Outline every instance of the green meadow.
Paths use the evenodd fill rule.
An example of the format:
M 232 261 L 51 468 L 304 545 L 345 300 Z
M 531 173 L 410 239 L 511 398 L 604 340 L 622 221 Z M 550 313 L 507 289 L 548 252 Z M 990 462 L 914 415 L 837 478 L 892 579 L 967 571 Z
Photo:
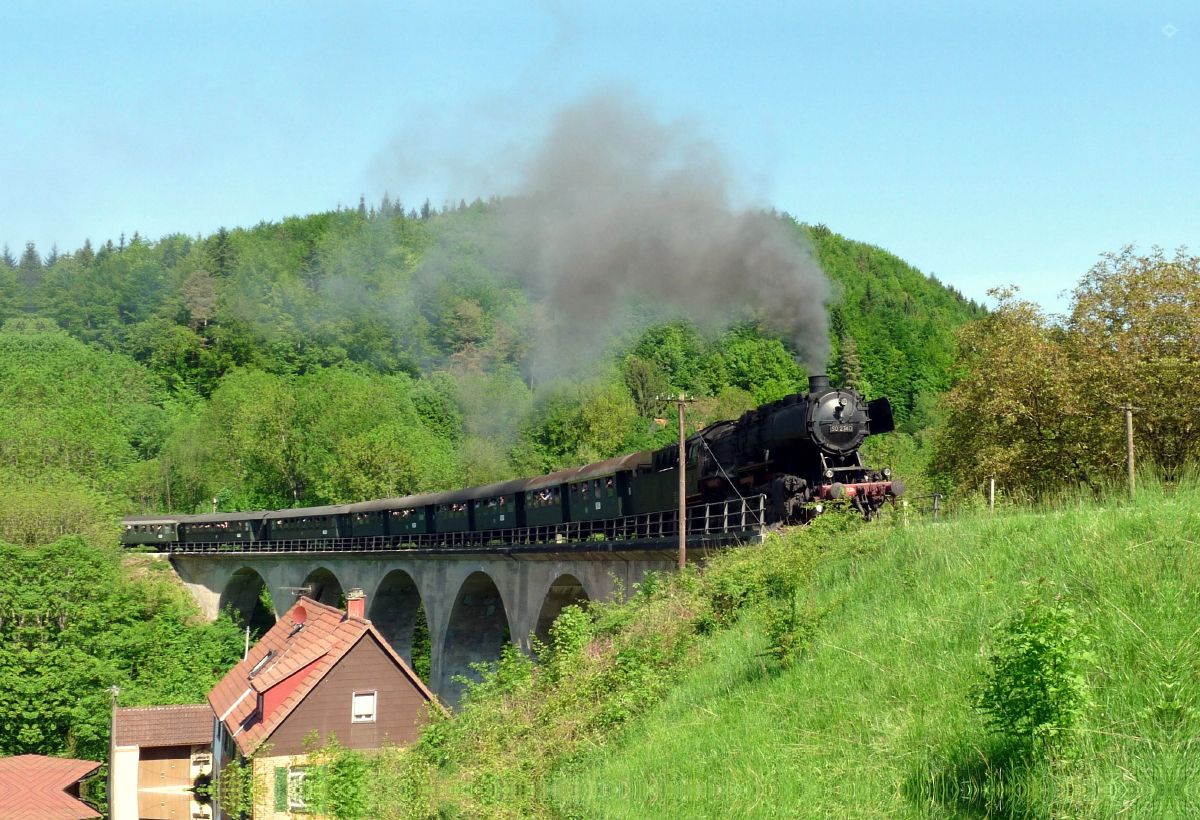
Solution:
M 1200 558 L 1200 490 L 1143 488 L 1136 501 L 1066 501 L 1045 507 L 969 513 L 936 523 L 891 519 L 855 531 L 827 547 L 810 582 L 808 607 L 825 614 L 803 658 L 786 669 L 772 661 L 758 609 L 752 608 L 731 627 L 700 643 L 688 671 L 656 706 L 555 774 L 546 801 L 560 816 L 638 820 L 642 818 L 917 817 L 1095 817 L 1158 818 L 1194 816 L 1200 805 L 1200 694 Z M 973 703 L 986 674 L 997 627 L 1032 597 L 1057 597 L 1078 615 L 1085 700 L 1074 726 L 1029 750 L 988 730 Z

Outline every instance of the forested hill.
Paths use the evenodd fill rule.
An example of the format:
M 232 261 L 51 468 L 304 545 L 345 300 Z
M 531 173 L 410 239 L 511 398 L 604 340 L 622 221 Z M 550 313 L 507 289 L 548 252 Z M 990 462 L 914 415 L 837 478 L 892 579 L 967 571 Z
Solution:
M 153 243 L 139 236 L 43 257 L 29 244 L 19 259 L 6 250 L 0 263 L 0 318 L 9 320 L 0 336 L 0 393 L 9 409 L 0 432 L 5 472 L 83 484 L 133 508 L 191 510 L 217 503 L 237 508 L 343 501 L 469 484 L 551 469 L 656 444 L 672 435 L 654 423 L 654 395 L 674 387 L 704 396 L 690 421 L 708 423 L 802 388 L 805 379 L 785 341 L 752 322 L 720 330 L 699 327 L 650 305 L 638 305 L 597 349 L 594 363 L 546 383 L 535 380 L 531 362 L 537 340 L 539 295 L 505 272 L 489 268 L 480 244 L 503 201 L 407 214 L 385 198 L 380 207 L 341 210 L 200 236 L 171 235 Z M 887 252 L 784 217 L 801 242 L 807 236 L 834 285 L 831 330 L 834 381 L 892 398 L 905 429 L 917 430 L 930 420 L 934 395 L 947 387 L 954 328 L 983 312 L 979 306 Z M 56 398 L 94 395 L 94 408 Z

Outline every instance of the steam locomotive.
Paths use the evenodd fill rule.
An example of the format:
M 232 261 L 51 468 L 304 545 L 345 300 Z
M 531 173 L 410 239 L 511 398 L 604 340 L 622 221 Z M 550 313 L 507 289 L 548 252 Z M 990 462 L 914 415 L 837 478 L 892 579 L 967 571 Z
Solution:
M 393 538 L 462 533 L 491 533 L 498 537 L 529 528 L 552 528 L 573 522 L 601 522 L 678 508 L 678 444 L 544 475 L 461 490 L 332 506 L 240 513 L 124 518 L 125 545 L 209 544 L 230 545 L 260 541 L 318 540 L 385 536 Z M 868 518 L 887 501 L 905 493 L 903 482 L 892 478 L 889 469 L 876 470 L 864 464 L 859 450 L 866 437 L 894 430 L 892 407 L 886 397 L 867 402 L 853 389 L 832 389 L 827 376 L 810 376 L 808 392 L 793 395 L 700 430 L 685 440 L 685 489 L 688 506 L 764 495 L 766 524 L 799 523 L 818 511 L 824 501 L 844 498 Z

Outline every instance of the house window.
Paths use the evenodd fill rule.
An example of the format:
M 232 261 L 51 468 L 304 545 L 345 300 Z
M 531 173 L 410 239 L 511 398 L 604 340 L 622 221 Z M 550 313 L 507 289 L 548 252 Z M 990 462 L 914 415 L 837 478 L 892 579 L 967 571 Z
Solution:
M 307 808 L 304 798 L 304 782 L 306 775 L 306 769 L 293 769 L 289 768 L 287 778 L 287 807 L 289 811 L 302 811 Z
M 356 723 L 365 722 L 376 722 L 376 708 L 377 692 L 355 692 L 352 697 L 352 722 Z

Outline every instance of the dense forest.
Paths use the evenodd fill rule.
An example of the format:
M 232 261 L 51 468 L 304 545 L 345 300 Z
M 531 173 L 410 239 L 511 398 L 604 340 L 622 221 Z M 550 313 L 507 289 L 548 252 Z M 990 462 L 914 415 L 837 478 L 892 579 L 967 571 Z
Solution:
M 724 323 L 698 322 L 662 306 L 632 299 L 585 359 L 549 367 L 539 335 L 544 295 L 484 252 L 490 227 L 509 204 L 503 200 L 408 212 L 385 196 L 383 202 L 196 237 L 175 234 L 152 242 L 139 235 L 42 257 L 32 243 L 17 257 L 6 248 L 0 263 L 0 445 L 4 472 L 19 484 L 59 487 L 55 497 L 100 495 L 115 512 L 170 511 L 229 510 L 330 503 L 463 486 L 554 469 L 664 443 L 673 436 L 654 397 L 678 389 L 700 396 L 688 424 L 704 425 L 803 388 L 805 374 L 789 341 L 749 314 Z M 918 436 L 935 418 L 936 396 L 948 387 L 957 326 L 985 314 L 981 307 L 883 250 L 775 214 L 801 245 L 808 245 L 832 282 L 829 371 L 836 382 L 893 399 L 902 432 Z M 29 513 L 8 515 L 4 536 L 30 544 L 72 527 Z

